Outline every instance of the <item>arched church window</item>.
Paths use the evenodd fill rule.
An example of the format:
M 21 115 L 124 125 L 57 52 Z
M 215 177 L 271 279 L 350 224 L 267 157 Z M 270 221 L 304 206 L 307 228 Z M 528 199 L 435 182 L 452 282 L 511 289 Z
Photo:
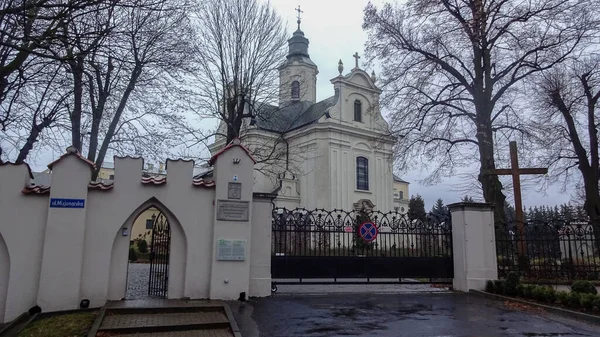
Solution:
M 360 100 L 355 100 L 354 103 L 354 121 L 362 122 L 362 104 Z
M 368 163 L 368 159 L 364 157 L 356 157 L 356 186 L 357 190 L 362 190 L 369 191 Z
M 297 81 L 293 81 L 291 85 L 291 98 L 294 100 L 298 100 L 300 97 L 300 83 Z

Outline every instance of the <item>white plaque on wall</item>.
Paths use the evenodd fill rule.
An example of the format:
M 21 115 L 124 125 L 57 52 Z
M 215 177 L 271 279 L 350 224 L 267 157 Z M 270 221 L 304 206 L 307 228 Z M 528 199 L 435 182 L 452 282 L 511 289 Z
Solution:
M 226 221 L 241 221 L 245 222 L 249 221 L 249 208 L 250 206 L 248 201 L 221 200 L 217 200 L 217 220 Z
M 217 260 L 222 261 L 244 261 L 246 258 L 246 248 L 247 240 L 238 240 L 218 239 L 217 252 Z

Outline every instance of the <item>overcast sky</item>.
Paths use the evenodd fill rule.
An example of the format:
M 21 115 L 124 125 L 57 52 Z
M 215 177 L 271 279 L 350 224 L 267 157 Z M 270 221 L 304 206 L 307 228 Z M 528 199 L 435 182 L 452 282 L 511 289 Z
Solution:
M 344 62 L 346 72 L 353 68 L 354 62 L 352 55 L 356 52 L 363 56 L 366 34 L 362 29 L 363 15 L 363 10 L 369 0 L 271 0 L 272 4 L 288 24 L 288 29 L 290 36 L 297 26 L 295 9 L 299 4 L 303 11 L 301 28 L 310 41 L 309 52 L 311 58 L 319 68 L 319 73 L 317 79 L 317 99 L 321 100 L 333 95 L 334 91 L 330 80 L 338 75 L 337 66 L 340 59 Z M 446 204 L 459 201 L 466 192 L 458 189 L 474 179 L 467 180 L 463 178 L 448 178 L 433 186 L 425 186 L 419 182 L 426 177 L 427 172 L 419 171 L 399 172 L 402 178 L 410 182 L 409 195 L 420 194 L 425 199 L 426 207 L 430 208 L 437 198 L 442 198 Z M 524 187 L 524 202 L 525 206 L 544 205 L 553 205 L 568 202 L 571 198 L 572 191 L 561 192 L 559 186 L 552 186 L 545 193 L 535 192 L 535 186 Z M 32 165 L 35 171 L 45 169 L 45 164 L 61 154 L 44 153 Z M 366 68 L 361 58 L 361 67 L 370 73 L 371 69 Z M 380 4 L 385 1 L 375 0 L 374 3 Z M 476 172 L 478 168 L 474 167 L 470 172 Z M 513 191 L 507 191 L 508 196 Z

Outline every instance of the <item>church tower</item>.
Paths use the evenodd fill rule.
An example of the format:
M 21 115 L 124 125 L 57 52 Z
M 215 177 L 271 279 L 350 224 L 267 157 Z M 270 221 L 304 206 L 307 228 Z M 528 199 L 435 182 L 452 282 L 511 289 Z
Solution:
M 280 80 L 279 101 L 280 106 L 297 101 L 306 101 L 312 103 L 316 103 L 316 76 L 318 73 L 318 69 L 317 65 L 313 63 L 309 56 L 308 51 L 309 40 L 305 37 L 304 33 L 300 28 L 301 19 L 300 15 L 302 12 L 299 6 L 296 10 L 298 11 L 298 29 L 294 32 L 292 37 L 288 40 L 289 50 L 288 55 L 282 65 L 278 68 Z

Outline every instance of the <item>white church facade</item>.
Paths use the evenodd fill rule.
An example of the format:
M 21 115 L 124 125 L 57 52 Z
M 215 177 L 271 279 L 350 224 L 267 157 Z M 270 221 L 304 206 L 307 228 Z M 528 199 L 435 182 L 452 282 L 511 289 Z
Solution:
M 394 181 L 392 169 L 394 137 L 390 135 L 389 126 L 382 116 L 379 107 L 380 90 L 376 85 L 375 72 L 369 74 L 359 67 L 357 54 L 354 68 L 345 74 L 342 60 L 338 65 L 339 75 L 331 80 L 334 95 L 317 102 L 316 97 L 318 67 L 310 58 L 308 51 L 309 42 L 299 26 L 288 41 L 289 51 L 286 58 L 279 67 L 279 105 L 264 105 L 252 119 L 246 122 L 241 137 L 243 142 L 250 150 L 257 161 L 255 168 L 255 192 L 276 193 L 275 205 L 279 207 L 293 208 L 356 209 L 364 207 L 385 212 L 394 210 Z M 224 137 L 218 137 L 208 149 L 214 154 L 226 145 Z

